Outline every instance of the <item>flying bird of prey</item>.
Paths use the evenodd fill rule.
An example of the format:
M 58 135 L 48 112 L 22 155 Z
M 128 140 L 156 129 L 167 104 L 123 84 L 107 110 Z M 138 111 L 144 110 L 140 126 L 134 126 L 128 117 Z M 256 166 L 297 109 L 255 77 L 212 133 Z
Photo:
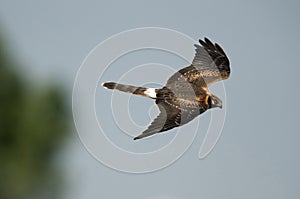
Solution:
M 203 40 L 199 40 L 200 45 L 195 44 L 196 49 L 196 53 L 191 65 L 180 70 L 171 76 L 164 87 L 160 88 L 153 88 L 139 87 L 111 82 L 102 83 L 102 86 L 109 89 L 115 89 L 124 92 L 147 97 L 154 99 L 160 111 L 160 113 L 143 133 L 134 138 L 134 140 L 143 138 L 157 133 L 166 131 L 185 124 L 204 112 L 209 109 L 217 107 L 222 108 L 222 101 L 216 96 L 208 92 L 208 88 L 212 83 L 229 78 L 230 74 L 230 65 L 229 60 L 222 48 L 217 43 L 213 44 L 209 39 L 205 38 Z

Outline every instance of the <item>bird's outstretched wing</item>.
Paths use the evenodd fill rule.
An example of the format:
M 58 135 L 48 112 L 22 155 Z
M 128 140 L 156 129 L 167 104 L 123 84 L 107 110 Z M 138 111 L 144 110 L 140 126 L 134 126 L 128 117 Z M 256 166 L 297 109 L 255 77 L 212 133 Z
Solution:
M 207 107 L 203 107 L 194 100 L 194 101 L 175 98 L 173 93 L 173 97 L 166 97 L 162 99 L 157 98 L 156 103 L 158 105 L 160 112 L 159 114 L 144 132 L 138 136 L 134 138 L 134 140 L 143 138 L 154 134 L 172 129 L 172 128 L 180 126 L 187 123 L 205 111 Z
M 196 50 L 195 56 L 191 65 L 178 71 L 168 79 L 166 86 L 175 92 L 179 91 L 181 92 L 186 90 L 186 87 L 192 86 L 194 91 L 196 95 L 203 93 L 207 90 L 208 86 L 217 81 L 224 80 L 229 78 L 230 72 L 230 64 L 228 58 L 223 50 L 217 43 L 213 44 L 209 39 L 205 38 L 204 40 L 198 40 L 201 45 L 195 44 Z M 184 85 L 183 82 L 187 82 Z
M 159 115 L 158 115 L 144 132 L 138 136 L 134 138 L 134 140 L 144 138 L 159 132 L 165 131 L 178 126 L 180 125 L 180 116 L 181 112 L 180 110 L 165 103 L 159 103 L 158 106 L 160 111 Z

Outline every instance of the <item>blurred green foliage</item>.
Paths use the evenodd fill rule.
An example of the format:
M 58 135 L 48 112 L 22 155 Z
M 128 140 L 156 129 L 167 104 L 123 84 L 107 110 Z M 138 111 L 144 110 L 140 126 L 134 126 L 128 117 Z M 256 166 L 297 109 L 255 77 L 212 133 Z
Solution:
M 57 87 L 49 85 L 42 86 L 33 86 L 23 77 L 16 71 L 17 67 L 8 54 L 4 44 L 0 41 L 0 199 L 39 198 L 58 198 L 59 189 L 62 185 L 59 170 L 55 167 L 54 158 L 60 147 L 68 131 L 68 110 L 64 103 L 63 92 Z

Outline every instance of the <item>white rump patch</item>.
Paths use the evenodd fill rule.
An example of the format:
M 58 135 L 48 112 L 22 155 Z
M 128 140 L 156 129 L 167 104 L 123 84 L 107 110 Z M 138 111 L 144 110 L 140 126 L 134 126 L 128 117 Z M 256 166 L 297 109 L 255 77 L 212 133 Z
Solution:
M 156 93 L 157 95 L 156 90 L 155 88 L 147 88 L 144 92 L 144 94 L 152 98 L 156 98 Z

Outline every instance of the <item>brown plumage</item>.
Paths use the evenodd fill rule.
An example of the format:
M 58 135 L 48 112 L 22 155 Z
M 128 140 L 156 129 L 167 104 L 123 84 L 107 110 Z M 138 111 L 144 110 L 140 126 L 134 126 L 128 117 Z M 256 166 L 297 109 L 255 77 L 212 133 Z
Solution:
M 222 101 L 216 96 L 208 92 L 208 88 L 212 83 L 229 78 L 230 74 L 230 65 L 229 60 L 221 47 L 217 43 L 213 44 L 209 39 L 205 38 L 204 40 L 199 40 L 201 45 L 195 44 L 196 49 L 196 53 L 191 65 L 180 70 L 171 76 L 167 81 L 166 85 L 162 88 L 152 88 L 138 87 L 110 82 L 104 83 L 101 85 L 109 89 L 116 89 L 121 91 L 143 96 L 149 97 L 156 100 L 160 113 L 143 133 L 133 139 L 139 139 L 183 125 L 194 119 L 196 117 L 209 109 L 217 107 L 222 108 Z

